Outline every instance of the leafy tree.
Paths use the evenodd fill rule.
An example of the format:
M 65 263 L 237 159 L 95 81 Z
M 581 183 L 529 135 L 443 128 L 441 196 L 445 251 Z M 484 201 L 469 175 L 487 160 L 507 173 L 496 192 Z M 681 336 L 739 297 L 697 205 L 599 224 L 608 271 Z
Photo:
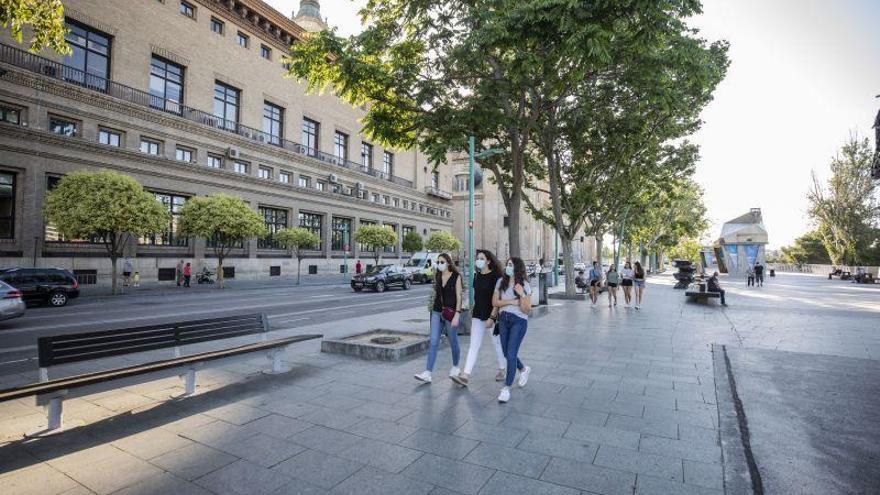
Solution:
M 877 239 L 876 231 L 880 217 L 880 204 L 877 197 L 878 186 L 871 176 L 873 154 L 868 138 L 860 140 L 855 136 L 851 136 L 832 160 L 830 166 L 832 175 L 824 187 L 814 172 L 812 176 L 813 184 L 807 195 L 810 205 L 808 213 L 817 225 L 825 246 L 833 263 L 851 265 L 862 263 L 868 249 Z
M 674 260 L 688 260 L 695 264 L 699 262 L 700 258 L 700 252 L 702 247 L 698 239 L 688 236 L 680 238 L 677 244 L 671 247 L 668 251 L 668 255 Z
M 8 28 L 13 39 L 19 42 L 23 42 L 23 29 L 27 27 L 31 31 L 30 51 L 37 52 L 45 48 L 49 48 L 61 54 L 68 54 L 72 52 L 65 40 L 64 12 L 61 0 L 0 0 L 0 24 L 4 28 Z
M 417 252 L 423 250 L 423 240 L 420 234 L 414 231 L 412 231 L 407 233 L 404 237 L 402 241 L 402 250 L 405 252 Z
M 162 231 L 168 224 L 168 211 L 132 177 L 109 171 L 95 172 L 75 172 L 62 178 L 56 187 L 47 194 L 44 208 L 47 221 L 53 224 L 63 237 L 98 239 L 102 242 L 111 261 L 112 289 L 114 296 L 117 292 L 117 260 L 122 256 L 125 245 L 131 239 Z
M 300 285 L 301 261 L 305 258 L 306 250 L 311 249 L 320 242 L 319 236 L 304 228 L 298 227 L 296 228 L 285 228 L 278 231 L 275 235 L 275 239 L 282 245 L 290 251 L 292 255 L 297 259 L 297 279 L 296 284 Z
M 436 231 L 431 233 L 425 244 L 425 248 L 430 251 L 436 252 L 447 253 L 458 251 L 461 247 L 461 242 L 454 236 L 450 233 L 445 231 Z
M 249 239 L 265 235 L 264 219 L 250 208 L 242 199 L 222 194 L 203 197 L 195 197 L 187 200 L 180 212 L 179 230 L 183 235 L 206 238 L 218 260 L 217 274 L 220 289 L 224 287 L 223 262 L 233 248 L 240 246 Z
M 795 264 L 830 264 L 831 260 L 824 245 L 823 236 L 818 230 L 812 230 L 798 237 L 791 246 L 785 246 L 781 248 L 781 258 L 784 263 Z
M 397 235 L 390 226 L 370 225 L 363 225 L 354 233 L 354 240 L 359 243 L 368 246 L 373 252 L 373 256 L 376 266 L 378 266 L 383 250 L 387 247 L 391 247 L 395 245 L 397 241 Z

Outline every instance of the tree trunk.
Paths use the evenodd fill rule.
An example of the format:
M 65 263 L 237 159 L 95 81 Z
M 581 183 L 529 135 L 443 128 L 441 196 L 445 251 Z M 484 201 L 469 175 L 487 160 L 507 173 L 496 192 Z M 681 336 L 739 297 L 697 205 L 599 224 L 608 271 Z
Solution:
M 301 262 L 302 258 L 298 257 L 297 258 L 297 274 L 296 285 L 300 285 L 301 269 Z
M 574 281 L 572 239 L 566 239 L 561 231 L 560 236 L 562 244 L 562 253 L 564 270 L 565 292 L 567 296 L 574 296 L 576 292 L 576 287 Z
M 112 264 L 111 269 L 111 274 L 112 294 L 117 296 L 118 290 L 118 283 L 117 276 L 118 274 L 117 269 L 117 265 L 118 257 L 111 255 L 110 259 Z
M 511 194 L 507 214 L 508 212 L 509 257 L 521 257 L 521 248 L 520 215 L 522 199 L 521 198 L 521 191 L 515 189 Z
M 595 261 L 599 264 L 599 269 L 602 270 L 602 258 L 603 240 L 601 234 L 595 234 L 596 250 L 596 257 Z
M 218 285 L 220 289 L 224 289 L 224 284 L 223 261 L 223 257 L 218 257 L 217 277 L 218 281 Z
M 378 266 L 381 259 L 381 256 L 383 247 L 378 247 L 380 248 L 375 248 L 374 255 L 375 266 Z

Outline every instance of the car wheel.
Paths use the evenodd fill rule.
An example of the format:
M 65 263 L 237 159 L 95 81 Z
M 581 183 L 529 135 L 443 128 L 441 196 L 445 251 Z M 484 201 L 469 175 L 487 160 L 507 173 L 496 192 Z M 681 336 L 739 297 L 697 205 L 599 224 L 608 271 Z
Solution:
M 411 281 L 407 279 L 408 280 L 404 280 L 403 287 L 404 290 L 409 290 L 411 287 L 412 283 Z
M 382 281 L 378 282 L 377 283 L 375 287 L 375 292 L 380 293 L 385 291 L 385 286 L 384 282 L 380 282 Z
M 68 301 L 68 297 L 67 294 L 61 291 L 57 291 L 52 293 L 51 293 L 48 299 L 49 304 L 54 307 L 61 307 L 66 305 Z
M 361 292 L 362 290 L 362 288 L 354 288 L 352 289 L 356 292 Z

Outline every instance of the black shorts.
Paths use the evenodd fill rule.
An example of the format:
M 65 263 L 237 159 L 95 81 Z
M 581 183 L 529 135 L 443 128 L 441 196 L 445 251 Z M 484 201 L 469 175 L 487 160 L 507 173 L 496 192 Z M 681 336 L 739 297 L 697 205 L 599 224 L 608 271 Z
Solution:
M 599 287 L 600 285 L 600 281 L 596 280 L 591 280 L 590 283 L 590 287 Z
M 624 279 L 621 284 L 622 286 L 626 287 L 630 287 L 634 284 L 633 283 L 631 279 Z
M 615 283 L 609 283 L 608 286 L 612 288 L 615 288 L 619 285 Z
M 123 272 L 123 276 L 128 277 L 131 275 L 131 272 Z

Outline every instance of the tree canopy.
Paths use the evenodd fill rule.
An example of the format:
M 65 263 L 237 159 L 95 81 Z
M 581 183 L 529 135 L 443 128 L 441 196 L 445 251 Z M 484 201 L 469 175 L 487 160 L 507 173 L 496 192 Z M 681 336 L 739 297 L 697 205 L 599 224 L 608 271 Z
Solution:
M 8 29 L 13 39 L 19 42 L 23 41 L 24 30 L 30 32 L 29 50 L 35 52 L 48 48 L 60 54 L 69 54 L 71 50 L 65 41 L 64 10 L 61 0 L 0 0 L 0 25 Z
M 275 235 L 275 239 L 283 246 L 290 251 L 293 256 L 297 258 L 297 286 L 300 282 L 301 266 L 301 262 L 305 255 L 305 251 L 313 248 L 320 243 L 320 237 L 309 230 L 300 227 L 294 228 L 285 228 L 278 231 Z
M 373 252 L 375 264 L 378 265 L 381 258 L 382 251 L 387 247 L 393 247 L 397 242 L 397 235 L 390 226 L 380 225 L 363 225 L 354 233 L 354 240 L 359 243 L 369 247 Z
M 402 250 L 405 252 L 417 252 L 423 250 L 423 241 L 422 236 L 418 233 L 414 231 L 409 231 L 404 237 L 402 241 Z
M 461 248 L 461 242 L 454 236 L 448 232 L 444 231 L 435 231 L 430 234 L 425 244 L 425 248 L 431 251 L 446 253 L 451 253 L 457 251 Z
M 831 260 L 825 247 L 823 241 L 823 235 L 817 230 L 812 230 L 798 237 L 791 246 L 785 246 L 781 248 L 781 262 L 792 264 L 830 264 Z

